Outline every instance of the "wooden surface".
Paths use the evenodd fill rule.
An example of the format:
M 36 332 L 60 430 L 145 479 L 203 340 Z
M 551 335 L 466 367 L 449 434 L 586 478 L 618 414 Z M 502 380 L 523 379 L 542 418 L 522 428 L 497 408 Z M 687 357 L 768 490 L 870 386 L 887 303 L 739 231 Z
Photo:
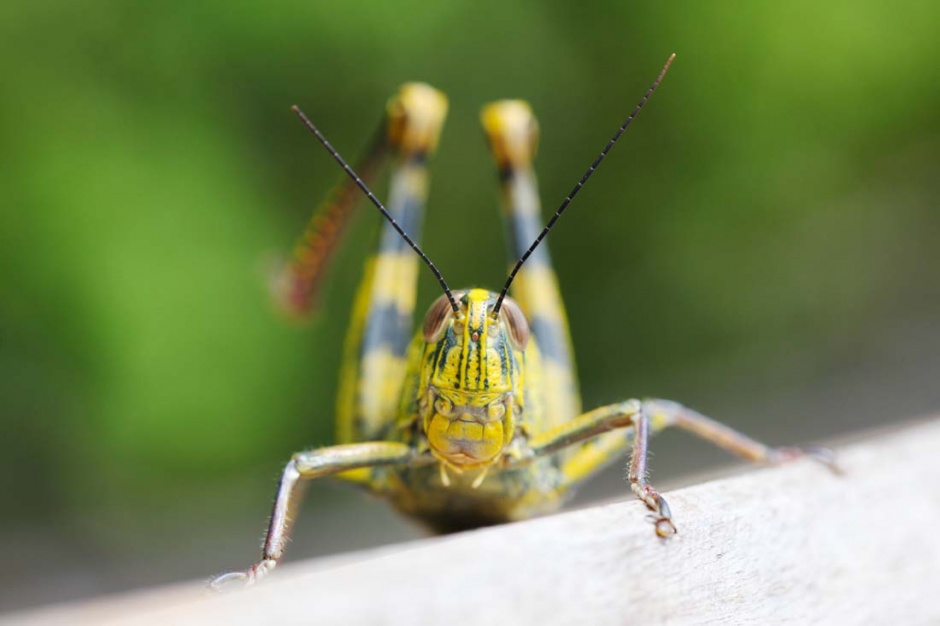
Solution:
M 775 623 L 876 624 L 940 624 L 940 419 L 873 435 L 838 450 L 846 475 L 839 478 L 812 462 L 801 461 L 783 467 L 760 469 L 667 493 L 680 534 L 667 542 L 656 539 L 643 507 L 632 499 L 530 521 L 329 559 L 286 565 L 260 586 L 240 592 L 211 597 L 201 594 L 199 582 L 93 602 L 8 616 L 0 622 L 14 624 L 99 623 L 168 624 L 650 624 L 771 624 Z

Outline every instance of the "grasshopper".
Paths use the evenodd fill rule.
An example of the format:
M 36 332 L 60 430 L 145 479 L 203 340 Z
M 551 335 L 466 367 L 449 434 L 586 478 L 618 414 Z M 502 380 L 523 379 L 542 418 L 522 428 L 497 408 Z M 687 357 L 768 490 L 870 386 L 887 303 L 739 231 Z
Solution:
M 668 537 L 677 531 L 667 502 L 647 480 L 648 439 L 654 433 L 675 425 L 752 462 L 776 463 L 808 455 L 835 468 L 833 454 L 820 446 L 771 448 L 691 409 L 668 400 L 627 400 L 582 413 L 565 310 L 544 238 L 655 91 L 675 57 L 671 56 L 654 82 L 543 228 L 540 224 L 540 204 L 532 165 L 538 137 L 537 123 L 527 103 L 511 99 L 490 104 L 482 110 L 482 121 L 502 184 L 503 218 L 515 264 L 499 293 L 480 288 L 452 291 L 437 268 L 416 243 L 428 189 L 427 159 L 435 149 L 447 109 L 445 96 L 428 85 L 407 83 L 388 104 L 385 124 L 355 172 L 297 107 L 292 109 L 348 175 L 316 214 L 296 247 L 281 285 L 282 299 L 291 312 L 309 311 L 330 254 L 360 189 L 385 219 L 376 253 L 367 260 L 346 342 L 337 409 L 339 444 L 297 453 L 288 462 L 281 477 L 260 560 L 245 571 L 221 575 L 211 583 L 215 588 L 236 579 L 251 584 L 272 571 L 281 559 L 290 533 L 291 511 L 305 480 L 333 475 L 389 500 L 397 509 L 441 533 L 523 519 L 557 509 L 581 483 L 632 449 L 627 474 L 632 492 L 647 506 L 656 536 Z M 428 308 L 421 329 L 411 338 L 419 258 L 434 273 L 444 293 Z M 389 156 L 393 162 L 387 208 L 367 186 Z

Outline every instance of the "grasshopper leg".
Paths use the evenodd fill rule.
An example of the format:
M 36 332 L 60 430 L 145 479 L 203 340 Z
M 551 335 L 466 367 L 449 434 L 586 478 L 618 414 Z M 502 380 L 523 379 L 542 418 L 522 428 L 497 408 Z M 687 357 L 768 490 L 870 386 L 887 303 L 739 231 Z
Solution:
M 648 442 L 650 434 L 650 420 L 645 405 L 636 399 L 595 409 L 533 438 L 528 443 L 533 457 L 552 453 L 574 444 L 594 439 L 593 445 L 587 445 L 569 455 L 562 464 L 562 480 L 567 487 L 587 477 L 623 451 L 623 444 L 611 446 L 612 438 L 597 438 L 602 434 L 615 429 L 629 429 L 628 434 L 632 440 L 633 451 L 628 470 L 628 477 L 633 493 L 650 509 L 657 534 L 662 537 L 674 534 L 675 530 L 667 502 L 647 481 Z
M 336 474 L 350 470 L 388 465 L 407 464 L 416 458 L 414 449 L 404 443 L 390 442 L 367 442 L 363 443 L 333 446 L 295 454 L 287 464 L 282 474 L 265 538 L 261 559 L 246 570 L 223 574 L 212 579 L 209 584 L 210 589 L 219 590 L 229 583 L 240 581 L 247 585 L 255 583 L 273 570 L 282 557 L 290 532 L 292 511 L 299 499 L 302 481 Z
M 657 535 L 661 537 L 667 537 L 676 533 L 676 529 L 673 523 L 670 509 L 664 498 L 649 484 L 647 479 L 648 445 L 650 434 L 650 423 L 646 405 L 641 405 L 640 410 L 633 415 L 633 446 L 631 459 L 628 468 L 628 478 L 633 492 L 647 507 L 651 512 L 651 518 Z
M 387 208 L 397 225 L 387 222 L 382 225 L 375 252 L 366 260 L 362 280 L 356 296 L 345 343 L 337 401 L 336 443 L 349 443 L 382 439 L 390 426 L 389 417 L 397 414 L 401 387 L 407 367 L 407 350 L 412 334 L 412 323 L 417 291 L 419 258 L 395 228 L 403 228 L 415 243 L 419 242 L 430 181 L 428 159 L 435 149 L 447 113 L 447 101 L 443 94 L 427 85 L 411 83 L 404 85 L 390 101 L 387 110 L 387 140 L 391 154 L 391 176 L 388 189 Z
M 630 400 L 589 411 L 566 423 L 534 436 L 528 441 L 529 453 L 521 456 L 516 463 L 521 464 L 544 455 L 558 453 L 562 454 L 560 490 L 565 491 L 587 478 L 623 454 L 628 442 L 632 442 L 632 454 L 627 473 L 632 492 L 649 508 L 657 536 L 668 537 L 676 532 L 667 501 L 648 483 L 648 442 L 651 435 L 668 427 L 678 427 L 749 461 L 761 463 L 776 464 L 804 457 L 812 458 L 839 473 L 834 454 L 829 449 L 818 446 L 790 447 L 770 447 L 680 404 L 665 400 Z M 619 428 L 625 433 L 621 440 L 598 436 Z M 581 445 L 570 453 L 564 450 L 577 444 Z
M 829 449 L 821 446 L 811 445 L 795 447 L 771 447 L 753 439 L 742 433 L 698 412 L 672 401 L 657 399 L 646 401 L 644 404 L 656 431 L 669 426 L 674 426 L 691 433 L 735 455 L 752 462 L 776 464 L 804 457 L 808 457 L 825 465 L 834 473 L 841 473 L 834 453 Z
M 519 100 L 505 100 L 487 104 L 480 114 L 490 150 L 498 168 L 502 196 L 504 229 L 509 247 L 509 262 L 514 263 L 526 254 L 530 256 L 512 284 L 512 296 L 526 315 L 533 335 L 537 341 L 543 361 L 543 388 L 546 394 L 544 408 L 549 423 L 556 424 L 582 412 L 572 346 L 565 307 L 549 251 L 548 242 L 543 241 L 535 250 L 528 249 L 543 227 L 543 220 L 537 179 L 533 165 L 538 142 L 538 123 L 528 104 Z

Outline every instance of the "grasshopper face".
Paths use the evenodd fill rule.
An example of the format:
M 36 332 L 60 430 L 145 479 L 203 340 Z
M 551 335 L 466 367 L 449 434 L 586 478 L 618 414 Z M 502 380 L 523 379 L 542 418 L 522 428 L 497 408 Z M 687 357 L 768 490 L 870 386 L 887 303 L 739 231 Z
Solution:
M 498 294 L 480 289 L 454 293 L 460 307 L 456 315 L 444 295 L 429 308 L 424 325 L 427 358 L 424 380 L 428 382 L 419 405 L 424 430 L 434 456 L 447 464 L 461 469 L 486 466 L 496 461 L 504 447 L 510 442 L 514 431 L 514 414 L 521 402 L 524 373 L 523 353 L 529 338 L 529 327 L 519 307 L 507 298 L 498 314 L 492 315 Z

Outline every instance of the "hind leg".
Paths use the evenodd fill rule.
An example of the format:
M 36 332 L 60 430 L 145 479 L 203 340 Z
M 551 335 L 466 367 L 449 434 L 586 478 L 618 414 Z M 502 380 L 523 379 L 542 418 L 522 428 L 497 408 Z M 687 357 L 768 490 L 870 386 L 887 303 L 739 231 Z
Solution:
M 524 254 L 542 229 L 543 223 L 537 181 L 533 166 L 538 136 L 537 122 L 529 106 L 518 99 L 491 103 L 484 108 L 481 117 L 491 151 L 499 172 L 503 207 L 502 214 L 511 265 Z M 513 282 L 511 294 L 526 315 L 541 352 L 546 400 L 544 409 L 549 424 L 559 424 L 582 411 L 566 312 L 547 244 L 544 240 L 533 252 Z
M 356 296 L 351 320 L 346 336 L 337 402 L 337 441 L 343 443 L 386 438 L 397 414 L 399 394 L 406 370 L 406 354 L 413 328 L 412 321 L 416 299 L 419 258 L 389 223 L 382 223 L 376 252 L 366 260 L 364 274 Z M 393 158 L 387 208 L 394 219 L 414 241 L 419 242 L 429 182 L 428 157 L 434 150 L 446 115 L 447 102 L 443 94 L 426 85 L 407 84 L 388 106 L 388 129 Z

